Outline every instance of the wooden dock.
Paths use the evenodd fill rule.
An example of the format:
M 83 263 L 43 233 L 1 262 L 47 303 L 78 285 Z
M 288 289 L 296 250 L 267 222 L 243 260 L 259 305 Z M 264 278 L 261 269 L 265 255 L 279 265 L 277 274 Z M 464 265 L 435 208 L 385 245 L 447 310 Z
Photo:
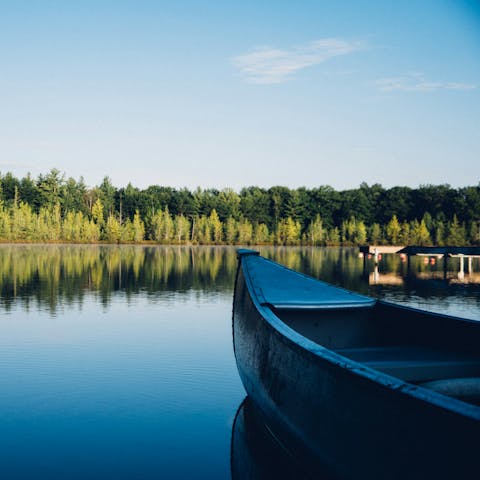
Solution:
M 403 248 L 395 253 L 410 255 L 437 256 L 437 257 L 441 256 L 460 257 L 458 256 L 469 257 L 480 257 L 480 247 L 452 246 L 436 247 L 414 246 L 408 246 Z
M 395 246 L 373 245 L 366 245 L 358 247 L 361 253 L 373 255 L 378 254 L 389 254 L 396 253 L 410 255 L 437 256 L 438 257 L 447 255 L 451 257 L 461 256 L 468 257 L 480 257 L 480 246 L 444 246 L 440 247 L 418 246 Z
M 440 247 L 418 246 L 385 246 L 368 245 L 364 246 L 360 246 L 360 251 L 364 259 L 364 274 L 366 270 L 367 257 L 373 256 L 374 262 L 377 266 L 382 254 L 389 254 L 396 253 L 407 257 L 407 271 L 410 272 L 410 256 L 419 256 L 443 258 L 443 272 L 444 278 L 447 278 L 448 258 L 454 257 L 460 259 L 458 275 L 458 279 L 462 281 L 465 276 L 464 260 L 467 259 L 467 270 L 470 277 L 473 273 L 473 258 L 480 258 L 480 246 L 444 246 Z
M 404 246 L 395 246 L 373 245 L 366 245 L 364 246 L 360 246 L 360 252 L 364 254 L 368 254 L 372 255 L 379 254 L 393 254 L 398 252 L 405 248 Z

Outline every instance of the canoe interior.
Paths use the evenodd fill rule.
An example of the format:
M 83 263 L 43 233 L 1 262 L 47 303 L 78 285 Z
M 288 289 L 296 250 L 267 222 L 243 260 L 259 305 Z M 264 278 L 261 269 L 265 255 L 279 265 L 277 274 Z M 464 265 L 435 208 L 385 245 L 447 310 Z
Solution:
M 443 393 L 480 406 L 480 347 L 479 329 L 476 323 L 389 304 L 378 302 L 374 306 L 368 307 L 330 310 L 314 309 L 291 309 L 271 308 L 275 315 L 291 328 L 310 340 L 339 354 L 382 372 L 412 383 L 435 389 Z

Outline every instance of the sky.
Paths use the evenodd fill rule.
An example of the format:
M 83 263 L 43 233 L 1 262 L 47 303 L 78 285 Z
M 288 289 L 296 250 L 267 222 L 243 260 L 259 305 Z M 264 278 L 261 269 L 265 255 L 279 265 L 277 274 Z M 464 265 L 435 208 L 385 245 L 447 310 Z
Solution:
M 154 184 L 182 188 L 234 188 L 281 185 L 292 188 L 330 185 L 338 190 L 358 187 L 363 182 L 390 187 L 400 185 L 449 184 L 454 187 L 480 184 L 480 2 L 463 0 L 381 1 L 205 1 L 0 0 L 0 172 L 37 176 L 54 168 L 75 179 L 84 178 L 88 186 L 98 185 L 107 175 L 118 188 L 130 182 L 141 189 Z

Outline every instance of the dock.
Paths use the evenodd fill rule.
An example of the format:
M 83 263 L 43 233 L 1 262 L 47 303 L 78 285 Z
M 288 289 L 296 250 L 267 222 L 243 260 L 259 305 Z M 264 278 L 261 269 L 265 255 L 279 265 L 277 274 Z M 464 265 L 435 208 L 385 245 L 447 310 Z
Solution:
M 447 278 L 447 270 L 448 258 L 459 258 L 460 262 L 458 278 L 463 281 L 465 273 L 464 258 L 468 260 L 467 269 L 469 275 L 473 275 L 472 258 L 480 258 L 480 246 L 387 246 L 365 245 L 367 246 L 360 246 L 360 251 L 364 257 L 364 272 L 366 269 L 366 256 L 373 255 L 375 265 L 378 265 L 379 255 L 396 253 L 407 257 L 408 265 L 408 272 L 410 269 L 410 256 L 421 256 L 443 258 L 444 278 Z
M 436 256 L 465 257 L 480 257 L 480 247 L 478 246 L 469 247 L 465 246 L 450 246 L 436 247 L 414 246 L 407 246 L 394 253 L 410 255 Z
M 392 254 L 397 253 L 407 247 L 403 246 L 396 246 L 374 245 L 366 245 L 364 246 L 360 246 L 360 252 L 364 254 L 370 255 L 381 254 Z

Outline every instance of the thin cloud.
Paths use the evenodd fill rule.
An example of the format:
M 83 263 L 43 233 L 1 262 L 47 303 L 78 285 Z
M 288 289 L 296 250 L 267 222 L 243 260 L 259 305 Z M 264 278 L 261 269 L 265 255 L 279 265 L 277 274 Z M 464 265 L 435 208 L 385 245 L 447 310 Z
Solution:
M 379 79 L 374 83 L 379 90 L 385 92 L 401 91 L 410 92 L 433 92 L 441 90 L 446 90 L 469 91 L 477 88 L 477 85 L 473 84 L 454 82 L 438 82 L 426 80 L 422 74 L 412 74 L 411 75 L 405 76 L 385 78 Z
M 332 58 L 352 53 L 364 48 L 364 43 L 357 41 L 349 41 L 333 38 L 326 38 L 313 41 L 303 46 L 286 49 L 278 49 L 270 47 L 258 47 L 247 53 L 232 58 L 232 63 L 241 73 L 249 83 L 264 84 L 273 84 L 284 83 L 293 75 L 300 70 L 320 64 Z

